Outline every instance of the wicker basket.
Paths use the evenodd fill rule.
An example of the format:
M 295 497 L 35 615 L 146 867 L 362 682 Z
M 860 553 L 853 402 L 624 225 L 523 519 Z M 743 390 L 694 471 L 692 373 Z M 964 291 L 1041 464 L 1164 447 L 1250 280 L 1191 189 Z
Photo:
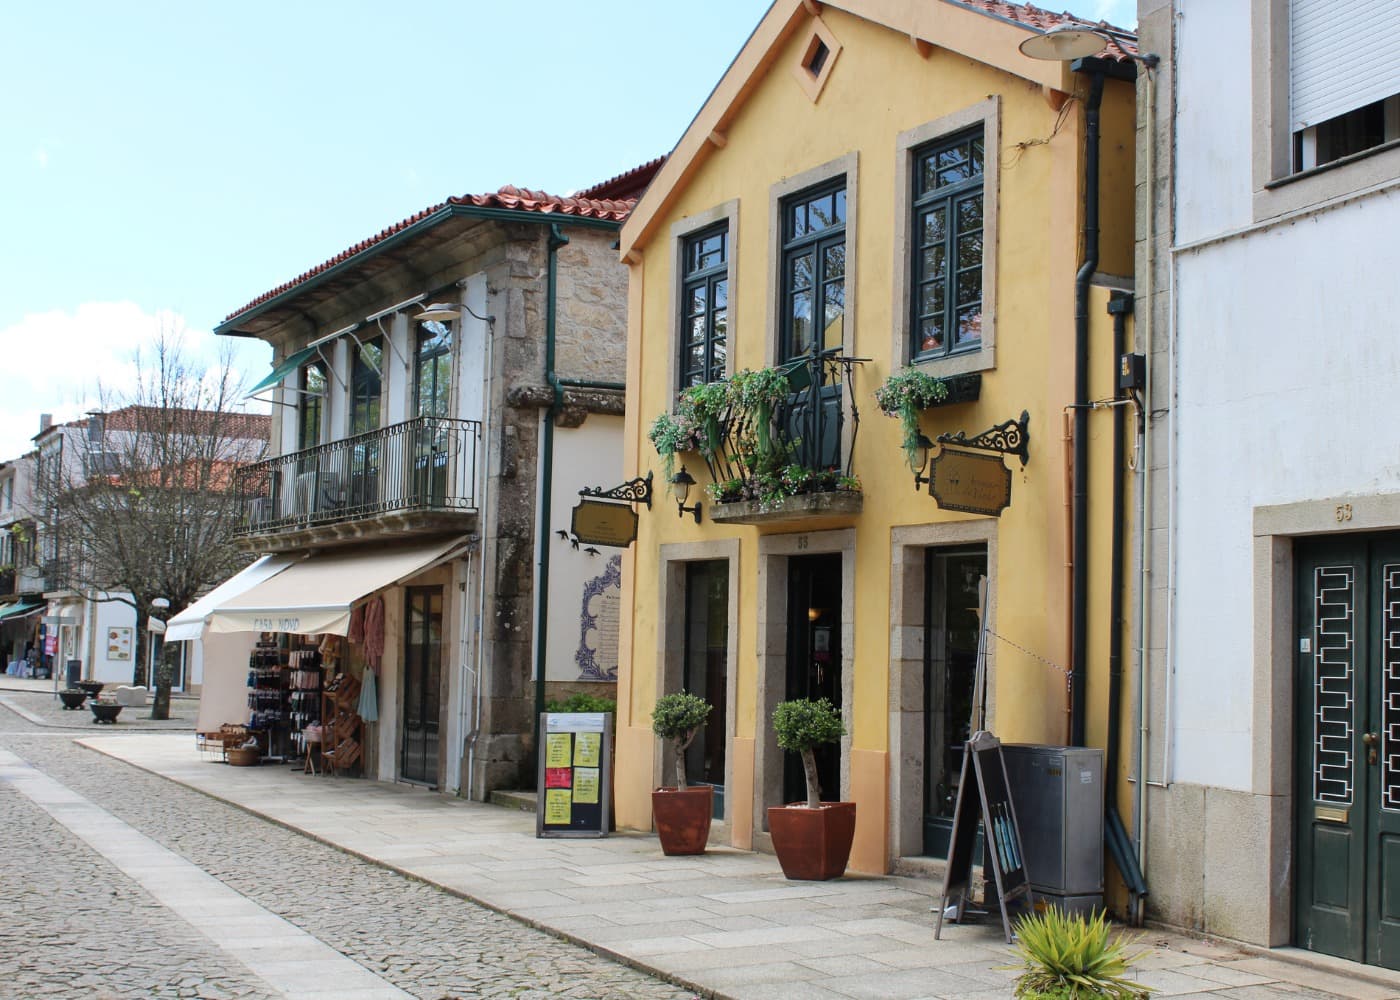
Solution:
M 261 758 L 260 748 L 254 747 L 230 747 L 225 750 L 227 763 L 236 766 L 250 766 L 258 764 Z

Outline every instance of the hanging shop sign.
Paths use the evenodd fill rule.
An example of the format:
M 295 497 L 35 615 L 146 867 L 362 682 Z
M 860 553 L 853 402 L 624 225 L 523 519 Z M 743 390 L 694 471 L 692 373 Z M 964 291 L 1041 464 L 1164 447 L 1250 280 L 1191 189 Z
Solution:
M 537 821 L 537 837 L 585 838 L 607 836 L 611 793 L 612 713 L 542 713 L 540 723 L 543 745 L 539 758 Z
M 638 517 L 631 504 L 644 502 L 649 509 L 652 505 L 652 475 L 649 471 L 646 477 L 638 477 L 610 489 L 591 487 L 579 490 L 580 501 L 573 510 L 571 527 L 576 547 L 578 543 L 624 548 L 630 545 L 637 537 Z
M 589 499 L 581 499 L 572 512 L 572 534 L 582 543 L 624 548 L 630 545 L 637 537 L 639 517 L 629 505 Z
M 999 454 L 964 451 L 945 448 L 932 460 L 928 490 L 942 509 L 994 516 L 998 516 L 1011 502 L 1012 475 Z

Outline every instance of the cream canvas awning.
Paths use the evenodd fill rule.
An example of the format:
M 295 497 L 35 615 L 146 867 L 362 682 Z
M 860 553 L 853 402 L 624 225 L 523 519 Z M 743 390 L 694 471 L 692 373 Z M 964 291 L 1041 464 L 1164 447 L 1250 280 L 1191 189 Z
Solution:
M 208 616 L 216 607 L 237 597 L 252 587 L 266 580 L 292 565 L 297 560 L 293 557 L 278 555 L 270 555 L 262 557 L 219 585 L 168 621 L 165 636 L 166 642 L 194 640 L 201 638 Z
M 345 636 L 349 629 L 351 606 L 360 599 L 450 559 L 467 546 L 466 540 L 460 538 L 398 545 L 374 552 L 332 552 L 315 555 L 295 564 L 216 608 L 208 620 L 209 630 L 214 633 L 261 631 L 307 634 L 331 633 Z

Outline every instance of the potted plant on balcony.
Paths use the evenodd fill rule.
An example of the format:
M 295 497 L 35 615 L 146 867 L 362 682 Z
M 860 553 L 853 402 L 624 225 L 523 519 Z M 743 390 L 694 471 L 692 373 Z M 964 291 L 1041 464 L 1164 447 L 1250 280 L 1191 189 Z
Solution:
M 664 853 L 668 855 L 691 855 L 703 853 L 707 844 L 713 807 L 713 788 L 708 785 L 689 787 L 686 780 L 685 752 L 713 708 L 703 698 L 686 692 L 677 692 L 659 697 L 652 713 L 652 729 L 657 737 L 670 743 L 674 752 L 676 786 L 658 788 L 652 794 L 654 824 Z
M 944 381 L 911 367 L 904 367 L 890 375 L 875 392 L 876 403 L 885 415 L 899 418 L 902 432 L 902 447 L 912 469 L 916 465 L 920 452 L 918 415 L 920 410 L 943 401 L 948 398 L 948 387 Z
M 817 747 L 838 741 L 846 732 L 838 711 L 827 698 L 817 699 L 795 699 L 778 704 L 773 714 L 773 724 L 779 747 L 785 751 L 800 753 L 803 762 L 807 793 L 807 802 L 769 807 L 767 814 L 772 843 L 785 876 L 793 880 L 827 880 L 844 875 L 854 837 L 856 810 L 855 802 L 821 802 L 815 752 Z

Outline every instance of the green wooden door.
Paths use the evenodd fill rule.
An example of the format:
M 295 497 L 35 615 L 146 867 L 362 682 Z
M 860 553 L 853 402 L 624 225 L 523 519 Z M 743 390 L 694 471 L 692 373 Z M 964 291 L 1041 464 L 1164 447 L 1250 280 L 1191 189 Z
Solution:
M 1295 884 L 1296 940 L 1304 948 L 1357 961 L 1400 969 L 1400 536 L 1383 535 L 1331 541 L 1300 541 L 1296 552 L 1297 696 L 1297 880 Z

